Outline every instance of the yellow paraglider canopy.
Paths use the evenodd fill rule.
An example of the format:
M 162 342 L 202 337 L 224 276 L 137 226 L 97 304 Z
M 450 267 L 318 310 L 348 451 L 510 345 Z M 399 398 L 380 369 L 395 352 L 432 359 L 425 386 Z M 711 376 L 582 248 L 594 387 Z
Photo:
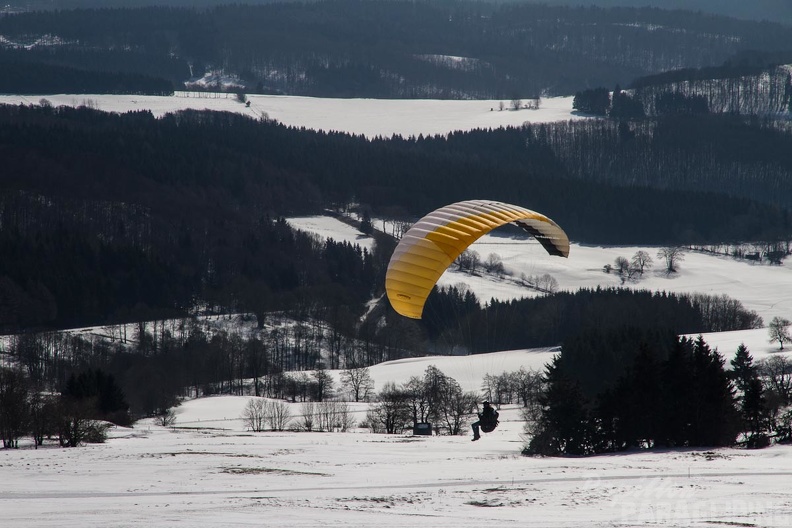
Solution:
M 386 274 L 386 291 L 391 304 L 398 314 L 419 320 L 428 296 L 437 281 L 452 262 L 469 246 L 486 233 L 508 223 L 515 223 L 538 240 L 548 253 L 556 256 L 567 257 L 569 253 L 569 241 L 567 236 L 557 224 L 542 214 L 517 206 L 495 201 L 471 200 L 452 204 L 433 211 L 414 224 L 401 239 L 392 256 Z

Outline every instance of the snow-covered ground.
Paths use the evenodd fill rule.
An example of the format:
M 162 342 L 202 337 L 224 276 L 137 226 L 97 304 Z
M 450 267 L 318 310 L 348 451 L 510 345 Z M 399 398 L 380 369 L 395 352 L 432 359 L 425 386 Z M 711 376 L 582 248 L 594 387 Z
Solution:
M 468 436 L 375 435 L 358 428 L 345 433 L 247 432 L 240 417 L 248 397 L 219 396 L 189 401 L 178 407 L 175 428 L 168 429 L 146 420 L 129 429 L 115 428 L 108 443 L 75 449 L 43 448 L 0 451 L 0 507 L 3 528 L 53 527 L 354 526 L 416 526 L 457 527 L 463 524 L 509 526 L 573 527 L 792 526 L 792 446 L 776 446 L 758 451 L 680 449 L 579 458 L 520 457 L 524 441 L 518 407 L 503 407 L 500 428 L 473 444 Z M 676 279 L 650 273 L 638 286 L 680 291 L 726 293 L 766 316 L 789 315 L 790 289 L 789 268 L 749 264 L 703 254 L 688 254 Z M 476 250 L 483 253 L 496 246 L 509 267 L 521 267 L 533 274 L 553 272 L 563 289 L 619 283 L 601 270 L 617 256 L 629 257 L 639 248 L 599 248 L 574 245 L 569 260 L 549 258 L 536 243 L 493 237 Z M 525 368 L 542 369 L 557 349 L 503 351 L 479 356 L 411 358 L 384 363 L 369 369 L 378 389 L 388 382 L 402 383 L 433 365 L 459 382 L 465 390 L 480 390 L 482 376 Z M 704 335 L 706 341 L 730 360 L 739 344 L 744 342 L 757 360 L 780 352 L 768 342 L 767 329 Z M 341 240 L 357 241 L 359 234 L 334 218 L 290 219 L 290 223 Z M 449 282 L 469 282 L 481 297 L 497 290 L 481 278 L 475 284 L 464 274 L 450 273 Z M 357 424 L 365 418 L 365 404 L 351 404 Z M 503 294 L 523 295 L 515 285 L 501 284 Z M 301 414 L 300 404 L 292 404 L 292 415 Z
M 0 508 L 3 528 L 76 527 L 353 526 L 412 527 L 418 524 L 436 527 L 474 525 L 564 527 L 751 526 L 776 527 L 792 525 L 792 446 L 776 446 L 758 451 L 681 449 L 580 458 L 521 457 L 522 428 L 517 407 L 503 407 L 500 427 L 473 444 L 468 436 L 374 435 L 360 428 L 343 433 L 272 432 L 254 433 L 247 431 L 239 417 L 248 397 L 219 396 L 190 401 L 177 408 L 176 426 L 170 430 L 145 421 L 130 429 L 117 428 L 108 443 L 73 449 L 45 448 L 0 451 Z M 400 379 L 406 374 L 403 361 L 374 368 L 374 375 Z M 359 422 L 365 416 L 361 410 L 354 415 Z M 456 358 L 460 371 L 466 359 Z M 299 404 L 293 405 L 293 414 L 300 414 Z M 452 357 L 441 367 L 451 368 Z
M 3 528 L 56 527 L 375 526 L 411 526 L 456 527 L 467 525 L 562 527 L 792 526 L 792 445 L 754 451 L 731 449 L 639 452 L 584 458 L 540 458 L 519 456 L 523 443 L 518 408 L 502 408 L 500 428 L 473 444 L 468 437 L 413 437 L 409 435 L 373 435 L 360 428 L 346 433 L 248 432 L 239 417 L 248 398 L 223 396 L 190 401 L 177 408 L 176 428 L 167 429 L 146 420 L 129 429 L 115 428 L 108 443 L 75 449 L 0 450 L 0 524 Z M 263 113 L 286 124 L 376 136 L 431 134 L 457 130 L 572 118 L 570 98 L 545 100 L 540 111 L 498 112 L 498 101 L 370 101 L 251 96 L 250 109 L 234 99 L 68 96 L 46 96 L 53 105 L 88 103 L 105 111 L 148 109 L 158 115 L 187 107 L 245 112 L 259 118 Z M 690 252 L 672 277 L 658 272 L 659 263 L 630 287 L 682 292 L 725 293 L 757 312 L 767 321 L 776 314 L 792 319 L 790 264 L 774 267 Z M 562 290 L 620 284 L 619 278 L 601 271 L 619 255 L 629 259 L 641 248 L 654 258 L 658 248 L 591 247 L 574 244 L 568 260 L 550 257 L 532 240 L 486 236 L 473 247 L 484 258 L 497 252 L 514 276 L 552 274 Z M 556 351 L 545 349 L 459 357 L 433 357 L 398 360 L 370 368 L 378 389 L 389 380 L 400 384 L 433 364 L 468 390 L 478 390 L 483 374 L 528 368 L 541 369 Z M 728 360 L 741 342 L 746 344 L 757 360 L 778 352 L 767 340 L 767 329 L 704 335 Z M 465 283 L 483 300 L 534 294 L 511 280 L 491 280 L 450 271 L 440 279 L 443 284 Z M 335 218 L 290 219 L 294 226 L 342 241 L 371 243 Z M 38 104 L 39 97 L 2 96 L 0 102 Z M 359 404 L 354 415 L 359 422 L 365 415 Z
M 348 242 L 354 244 L 371 251 L 373 247 L 373 237 L 364 234 L 355 228 L 333 217 L 321 216 L 310 216 L 308 217 L 298 217 L 288 219 L 288 223 L 294 228 L 303 231 L 314 234 L 324 239 L 332 239 L 338 242 Z
M 37 105 L 44 99 L 54 106 L 77 106 L 84 105 L 104 111 L 124 113 L 130 111 L 149 110 L 156 116 L 185 109 L 203 109 L 241 113 L 258 119 L 265 116 L 290 126 L 329 131 L 343 131 L 372 138 L 377 136 L 390 137 L 395 134 L 405 137 L 423 135 L 447 134 L 452 131 L 518 126 L 526 122 L 539 123 L 582 118 L 572 111 L 572 97 L 559 97 L 543 99 L 539 110 L 508 110 L 511 101 L 487 100 L 402 100 L 313 98 L 309 97 L 248 95 L 249 107 L 237 100 L 233 94 L 212 94 L 193 92 L 180 92 L 174 96 L 108 95 L 80 95 L 60 94 L 40 96 L 0 95 L 0 104 L 15 104 Z M 506 105 L 506 109 L 499 111 L 501 101 Z
M 659 247 L 636 247 L 594 246 L 573 243 L 567 259 L 549 256 L 536 240 L 527 236 L 513 237 L 498 236 L 496 230 L 475 242 L 469 249 L 478 252 L 483 262 L 493 253 L 499 256 L 510 275 L 500 279 L 490 275 L 473 275 L 455 270 L 453 264 L 441 277 L 437 284 L 444 286 L 461 284 L 473 291 L 482 302 L 495 298 L 501 300 L 538 295 L 536 291 L 520 284 L 521 276 L 534 277 L 548 274 L 557 280 L 559 290 L 575 291 L 581 288 L 612 287 L 622 286 L 657 291 L 719 295 L 724 294 L 743 303 L 746 308 L 756 311 L 767 324 L 776 315 L 792 320 L 792 259 L 786 259 L 781 267 L 702 252 L 686 252 L 678 265 L 678 272 L 670 275 L 664 272 L 664 262 L 657 255 Z M 354 243 L 369 242 L 358 231 L 336 218 L 329 216 L 315 216 L 288 219 L 293 226 L 322 236 Z M 654 261 L 641 277 L 622 283 L 620 276 L 615 273 L 606 273 L 602 270 L 606 264 L 613 265 L 617 256 L 631 260 L 638 250 L 646 251 Z M 375 228 L 380 228 L 381 222 L 374 221 Z M 531 204 L 519 204 L 529 208 Z

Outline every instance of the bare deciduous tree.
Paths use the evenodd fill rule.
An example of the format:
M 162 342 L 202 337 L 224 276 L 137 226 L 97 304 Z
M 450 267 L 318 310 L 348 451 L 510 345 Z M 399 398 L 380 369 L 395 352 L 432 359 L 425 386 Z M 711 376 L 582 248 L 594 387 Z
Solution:
M 94 407 L 94 403 L 88 399 L 80 400 L 74 400 L 70 398 L 61 398 L 58 411 L 59 421 L 58 433 L 60 446 L 65 447 L 77 447 L 87 442 L 102 441 L 102 435 L 105 431 L 99 423 L 89 417 Z
M 242 417 L 245 427 L 253 431 L 258 432 L 265 430 L 267 412 L 266 411 L 266 402 L 263 398 L 255 397 L 248 400 L 248 401 L 242 413 Z
M 27 380 L 21 369 L 14 369 L 0 368 L 0 434 L 4 448 L 18 448 L 18 440 L 23 434 L 27 427 L 28 412 L 28 391 Z
M 333 379 L 322 366 L 314 371 L 312 377 L 313 379 L 311 384 L 312 388 L 312 399 L 319 402 L 324 401 L 330 398 L 333 392 Z
M 405 393 L 399 389 L 392 383 L 388 383 L 383 388 L 379 395 L 380 401 L 371 406 L 367 414 L 367 420 L 372 432 L 384 432 L 388 434 L 401 433 L 411 420 L 411 414 Z
M 630 266 L 629 262 L 626 258 L 622 256 L 617 256 L 614 262 L 614 267 L 615 271 L 621 275 L 626 274 Z
M 266 407 L 267 421 L 269 424 L 271 429 L 275 431 L 282 431 L 288 427 L 292 417 L 289 405 L 285 402 L 281 401 L 270 401 Z
M 542 373 L 532 370 L 526 370 L 523 366 L 517 371 L 512 373 L 512 382 L 515 390 L 524 407 L 529 407 L 532 403 L 536 402 L 541 391 L 542 385 Z
M 684 259 L 684 248 L 677 246 L 672 247 L 664 247 L 659 250 L 657 256 L 665 261 L 666 265 L 666 272 L 670 274 L 676 272 L 678 263 Z
M 496 404 L 499 406 L 505 403 L 511 403 L 513 398 L 515 389 L 513 381 L 513 376 L 511 373 L 503 372 L 500 375 L 486 374 L 483 379 L 482 384 L 482 390 L 487 400 Z
M 782 407 L 792 403 L 792 361 L 785 356 L 775 355 L 759 362 L 759 370 L 768 389 L 777 396 Z
M 647 268 L 651 268 L 653 264 L 653 260 L 647 252 L 643 250 L 639 250 L 632 256 L 631 263 L 632 267 L 638 271 L 642 275 Z
M 477 270 L 481 260 L 479 253 L 469 249 L 462 252 L 455 261 L 459 271 L 466 271 L 471 274 L 474 274 Z
M 310 432 L 313 431 L 316 419 L 316 406 L 314 402 L 310 401 L 302 403 L 300 410 L 301 413 L 299 423 L 299 429 Z
M 473 411 L 477 402 L 476 394 L 469 392 L 464 392 L 458 382 L 452 378 L 447 378 L 441 390 L 438 411 L 439 417 L 445 427 L 448 434 L 453 435 L 459 435 L 467 424 L 467 418 Z
M 340 375 L 340 379 L 342 386 L 350 392 L 356 403 L 362 400 L 367 400 L 370 393 L 374 387 L 374 381 L 370 374 L 370 370 L 366 367 L 352 368 L 342 371 Z
M 768 328 L 771 343 L 778 342 L 780 346 L 780 350 L 784 350 L 784 343 L 792 341 L 792 337 L 789 331 L 789 327 L 792 323 L 789 319 L 776 316 L 771 321 Z
M 535 278 L 535 286 L 540 290 L 546 293 L 555 293 L 558 289 L 558 281 L 551 275 L 546 273 L 542 275 Z
M 170 427 L 174 425 L 176 421 L 176 414 L 173 410 L 169 408 L 161 411 L 156 417 L 156 423 L 161 426 L 166 427 Z
M 33 388 L 30 393 L 29 406 L 30 418 L 29 422 L 31 435 L 32 435 L 36 449 L 43 444 L 45 437 L 51 437 L 57 434 L 57 412 L 59 396 L 53 395 L 44 395 L 38 388 Z
M 349 406 L 346 402 L 330 401 L 316 403 L 315 411 L 316 423 L 316 430 L 331 432 L 337 430 L 342 432 L 346 431 L 354 425 L 354 420 Z
M 502 259 L 498 254 L 494 253 L 490 253 L 482 265 L 487 273 L 491 273 L 501 277 L 505 274 L 505 269 L 503 264 Z

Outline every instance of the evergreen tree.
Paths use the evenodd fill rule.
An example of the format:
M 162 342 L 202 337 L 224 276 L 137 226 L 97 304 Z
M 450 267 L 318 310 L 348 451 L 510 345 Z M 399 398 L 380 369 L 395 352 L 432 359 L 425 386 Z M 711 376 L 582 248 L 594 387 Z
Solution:
M 737 390 L 737 399 L 740 411 L 741 429 L 746 434 L 746 446 L 751 447 L 765 447 L 769 442 L 767 432 L 770 427 L 770 418 L 763 387 L 757 367 L 753 363 L 753 358 L 745 345 L 740 344 L 731 362 L 732 369 L 730 373 Z
M 644 342 L 639 345 L 639 350 L 634 358 L 632 367 L 619 379 L 614 388 L 599 395 L 597 411 L 598 419 L 597 427 L 599 444 L 598 450 L 619 450 L 637 447 L 653 447 L 660 434 L 660 418 L 663 403 L 661 390 L 660 363 L 656 356 L 657 352 Z
M 694 381 L 692 373 L 692 343 L 689 339 L 681 338 L 673 346 L 665 363 L 662 368 L 661 376 L 663 391 L 662 399 L 664 403 L 660 417 L 660 429 L 658 443 L 670 447 L 687 445 L 691 418 L 690 408 L 692 385 Z
M 631 417 L 633 445 L 640 446 L 652 447 L 659 435 L 659 428 L 658 417 L 663 404 L 662 395 L 660 362 L 655 351 L 651 349 L 649 344 L 643 342 L 635 359 L 630 378 L 631 382 L 631 390 L 627 404 L 631 410 L 629 417 Z
M 80 403 L 88 403 L 92 411 L 93 417 L 110 421 L 119 425 L 127 425 L 132 421 L 128 412 L 129 408 L 122 390 L 115 380 L 114 375 L 105 373 L 102 369 L 90 369 L 79 374 L 71 374 L 62 393 L 63 397 L 67 400 Z
M 747 447 L 752 448 L 766 447 L 770 441 L 768 435 L 769 430 L 771 429 L 772 423 L 766 400 L 764 393 L 764 388 L 760 378 L 757 376 L 749 380 L 741 399 L 741 408 L 742 430 L 747 434 L 746 443 Z
M 367 209 L 363 211 L 360 229 L 361 232 L 367 235 L 372 235 L 374 228 L 371 217 L 370 213 Z
M 536 434 L 531 440 L 525 452 L 549 455 L 559 455 L 563 454 L 582 455 L 592 453 L 591 431 L 585 399 L 578 383 L 569 378 L 564 372 L 562 355 L 557 355 L 547 367 L 545 377 L 546 390 L 539 400 L 542 406 L 542 410 Z
M 692 361 L 693 381 L 691 398 L 692 412 L 689 445 L 700 446 L 719 446 L 730 445 L 735 441 L 738 430 L 738 417 L 736 412 L 734 392 L 724 368 L 724 359 L 707 345 L 702 336 L 698 336 L 694 344 Z
M 744 393 L 751 379 L 757 376 L 757 369 L 753 362 L 753 357 L 743 342 L 738 347 L 734 357 L 730 362 L 732 368 L 730 374 L 730 378 L 734 381 L 736 389 L 740 393 Z
M 610 117 L 616 119 L 640 119 L 645 117 L 645 112 L 640 99 L 632 97 L 621 89 L 617 84 L 613 93 L 611 108 L 609 114 Z
M 610 94 L 607 88 L 597 88 L 576 92 L 573 101 L 573 109 L 585 113 L 604 116 L 608 114 L 611 106 Z

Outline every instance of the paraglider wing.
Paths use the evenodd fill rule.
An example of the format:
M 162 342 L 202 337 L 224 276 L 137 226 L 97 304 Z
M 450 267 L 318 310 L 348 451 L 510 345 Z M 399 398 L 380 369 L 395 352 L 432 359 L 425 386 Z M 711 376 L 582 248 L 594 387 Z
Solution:
M 386 274 L 386 291 L 391 304 L 398 314 L 420 320 L 426 299 L 437 281 L 450 264 L 469 246 L 479 238 L 494 229 L 509 223 L 515 223 L 537 239 L 550 255 L 567 257 L 569 253 L 569 240 L 563 230 L 549 218 L 539 213 L 514 205 L 494 201 L 472 200 L 455 203 L 438 209 L 423 217 L 405 233 L 392 255 Z

